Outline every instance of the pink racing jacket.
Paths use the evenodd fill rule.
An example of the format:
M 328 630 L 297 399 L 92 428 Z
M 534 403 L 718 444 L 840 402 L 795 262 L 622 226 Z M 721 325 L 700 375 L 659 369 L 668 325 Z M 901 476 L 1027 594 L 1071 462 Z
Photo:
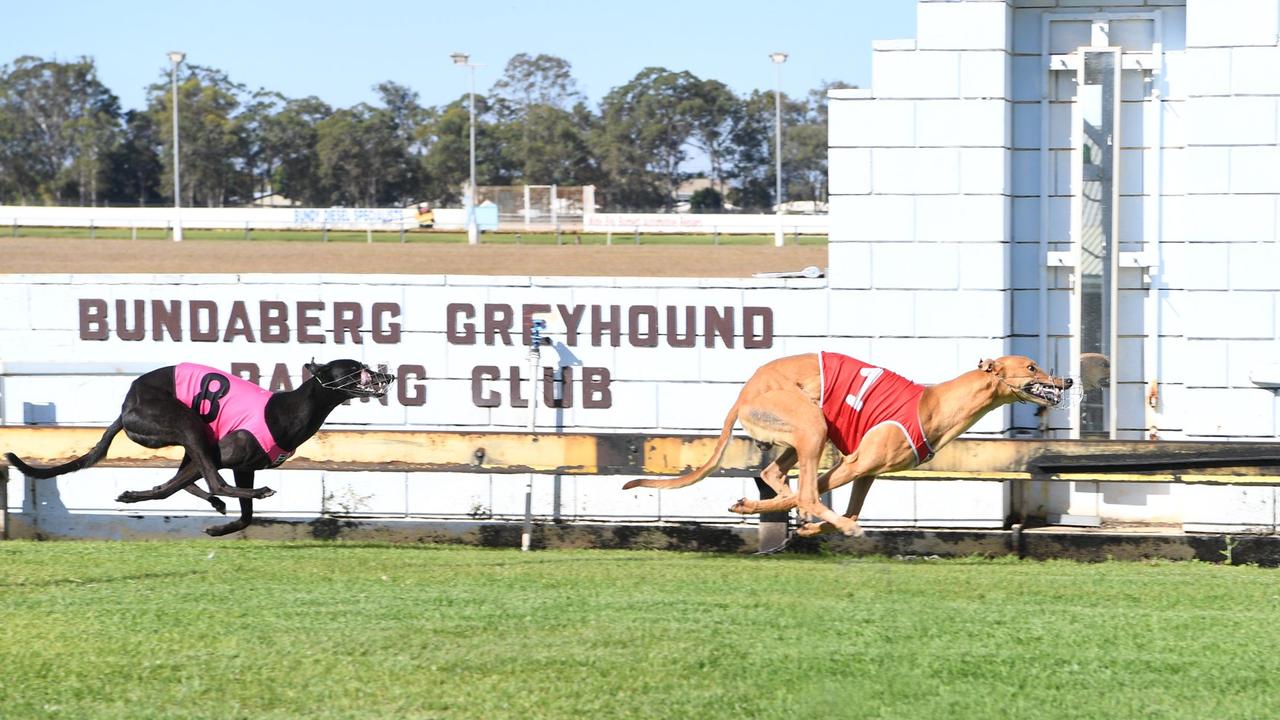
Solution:
M 846 455 L 855 450 L 867 432 L 879 425 L 887 423 L 895 425 L 903 432 L 913 448 L 918 466 L 934 455 L 924 434 L 919 418 L 918 405 L 925 387 L 890 371 L 838 353 L 820 352 L 819 357 L 822 386 L 821 407 L 827 422 L 829 439 L 841 453 Z
M 250 382 L 211 367 L 189 363 L 181 363 L 174 367 L 175 393 L 179 401 L 193 409 L 208 426 L 210 437 L 215 443 L 236 430 L 247 430 L 252 434 L 269 458 L 272 467 L 280 465 L 292 454 L 277 444 L 265 422 L 265 406 L 272 393 Z

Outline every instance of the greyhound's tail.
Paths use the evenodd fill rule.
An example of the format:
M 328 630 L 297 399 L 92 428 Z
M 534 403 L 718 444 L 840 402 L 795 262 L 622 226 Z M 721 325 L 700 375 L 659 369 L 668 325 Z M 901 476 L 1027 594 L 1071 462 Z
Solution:
M 118 417 L 105 431 L 102 437 L 92 450 L 84 455 L 61 465 L 42 468 L 30 466 L 12 453 L 6 453 L 5 457 L 10 464 L 22 472 L 25 476 L 42 479 L 49 478 L 90 467 L 103 459 L 107 453 L 113 439 L 121 430 L 123 426 L 122 419 Z
M 670 489 L 686 487 L 700 481 L 719 468 L 730 438 L 732 430 L 737 419 L 740 403 L 740 398 L 729 410 L 716 446 L 710 458 L 701 466 L 692 472 L 676 478 L 666 479 L 654 479 L 644 478 L 632 480 L 624 484 L 623 490 L 641 487 L 664 489 Z

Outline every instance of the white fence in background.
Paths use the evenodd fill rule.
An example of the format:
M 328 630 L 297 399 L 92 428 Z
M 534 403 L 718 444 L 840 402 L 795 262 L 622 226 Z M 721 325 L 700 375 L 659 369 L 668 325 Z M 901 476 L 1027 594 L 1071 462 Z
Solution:
M 416 208 L 181 208 L 181 225 L 188 229 L 265 230 L 363 230 L 396 232 L 418 228 Z M 829 229 L 827 215 L 628 213 L 589 213 L 579 217 L 565 218 L 561 226 L 546 228 L 593 233 L 667 234 L 672 233 L 718 234 L 773 234 L 780 224 L 786 235 L 825 235 Z M 20 227 L 54 227 L 168 229 L 173 227 L 177 216 L 173 208 L 46 207 L 0 205 L 0 235 L 7 226 L 15 231 Z M 466 210 L 459 208 L 438 208 L 433 210 L 435 230 L 461 230 L 465 228 Z M 501 228 L 511 231 L 526 229 L 522 226 Z

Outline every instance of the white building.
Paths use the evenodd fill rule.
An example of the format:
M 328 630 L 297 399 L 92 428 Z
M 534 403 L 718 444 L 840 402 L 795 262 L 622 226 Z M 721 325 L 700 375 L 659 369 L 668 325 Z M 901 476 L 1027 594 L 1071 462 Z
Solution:
M 845 334 L 872 334 L 876 357 L 930 356 L 952 342 L 999 337 L 1011 350 L 1078 377 L 1081 352 L 1102 352 L 1112 360 L 1111 387 L 1088 395 L 1078 407 L 1037 418 L 1028 407 L 1013 408 L 1005 427 L 1026 435 L 1131 439 L 1275 439 L 1277 435 L 1278 328 L 1280 173 L 1280 49 L 1277 45 L 1280 5 L 1277 0 L 965 0 L 919 1 L 917 37 L 875 43 L 871 89 L 832 91 L 830 140 L 832 314 Z M 1076 485 L 1044 493 L 1044 512 L 1116 519 L 1183 522 L 1190 527 L 1275 527 L 1274 489 Z

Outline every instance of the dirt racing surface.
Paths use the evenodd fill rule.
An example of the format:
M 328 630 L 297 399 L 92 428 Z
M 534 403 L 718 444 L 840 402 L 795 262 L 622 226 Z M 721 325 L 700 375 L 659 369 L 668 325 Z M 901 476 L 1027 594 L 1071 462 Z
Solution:
M 258 272 L 436 274 L 575 276 L 750 277 L 754 272 L 795 271 L 811 265 L 826 268 L 826 246 L 800 246 L 614 245 L 477 245 L 422 243 L 334 243 L 281 241 L 187 240 L 181 243 L 164 240 L 116 240 L 5 238 L 0 240 L 0 273 L 239 273 Z

